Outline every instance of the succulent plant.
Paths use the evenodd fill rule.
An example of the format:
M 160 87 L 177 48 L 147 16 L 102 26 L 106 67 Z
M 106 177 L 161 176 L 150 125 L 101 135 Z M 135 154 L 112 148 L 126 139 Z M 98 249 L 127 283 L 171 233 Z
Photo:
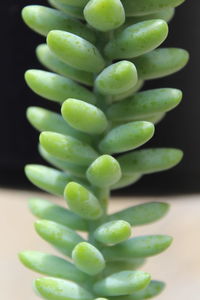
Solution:
M 107 210 L 110 191 L 128 186 L 140 179 L 143 175 L 168 169 L 179 163 L 182 157 L 182 151 L 174 148 L 136 149 L 151 139 L 154 133 L 154 127 L 166 114 L 180 103 L 182 96 L 182 91 L 172 88 L 164 88 L 141 91 L 144 81 L 169 75 L 183 68 L 188 60 L 188 54 L 185 50 L 176 48 L 158 48 L 168 35 L 168 23 L 173 16 L 175 7 L 181 4 L 183 0 L 48 0 L 54 8 L 35 5 L 26 6 L 22 12 L 23 19 L 30 28 L 47 38 L 47 44 L 38 45 L 36 52 L 39 62 L 51 71 L 35 70 L 28 70 L 24 76 L 28 85 L 36 94 L 61 105 L 61 114 L 39 107 L 29 107 L 27 111 L 27 119 L 37 130 L 41 131 L 39 149 L 41 156 L 54 167 L 39 165 L 27 165 L 25 169 L 26 176 L 35 185 L 45 191 L 65 198 L 68 208 L 35 197 L 29 201 L 30 211 L 40 219 L 34 224 L 38 234 L 69 259 L 34 251 L 25 251 L 19 254 L 20 259 L 25 266 L 47 276 L 37 279 L 33 284 L 38 295 L 48 300 L 90 300 L 94 299 L 131 300 L 147 299 L 155 296 L 163 290 L 164 282 L 152 280 L 150 274 L 137 270 L 144 262 L 146 258 L 164 251 L 171 245 L 172 237 L 164 235 L 131 236 L 131 228 L 153 222 L 163 217 L 168 210 L 168 204 L 157 202 L 136 205 L 113 214 L 108 214 Z M 75 231 L 88 232 L 87 239 Z

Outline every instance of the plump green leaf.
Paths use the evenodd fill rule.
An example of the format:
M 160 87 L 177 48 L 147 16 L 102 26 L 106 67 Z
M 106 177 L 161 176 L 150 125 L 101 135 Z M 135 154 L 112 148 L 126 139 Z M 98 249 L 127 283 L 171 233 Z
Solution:
M 48 1 L 51 6 L 56 8 L 68 15 L 72 17 L 74 17 L 78 19 L 84 19 L 83 12 L 83 8 L 81 7 L 68 5 L 55 0 L 48 0 Z
M 93 160 L 97 158 L 98 156 L 97 152 L 89 145 L 69 136 L 65 136 L 57 133 L 51 132 L 42 132 L 40 136 L 40 142 L 43 148 L 50 154 L 62 160 L 65 160 L 82 166 L 86 166 L 90 164 Z
M 32 29 L 38 33 L 45 36 L 52 30 L 60 30 L 67 31 L 82 37 L 91 42 L 95 42 L 96 38 L 94 32 L 85 26 L 79 21 L 67 16 L 66 14 L 55 9 L 39 5 L 30 5 L 23 8 L 22 12 L 22 16 L 26 24 Z
M 134 173 L 127 175 L 122 174 L 122 176 L 120 180 L 115 184 L 111 186 L 111 189 L 114 190 L 124 188 L 137 182 L 142 176 L 142 174 L 138 173 Z
M 50 300 L 91 300 L 95 297 L 87 291 L 77 284 L 70 281 L 60 279 L 50 278 L 46 277 L 48 278 L 42 278 L 36 279 L 34 283 L 34 287 L 37 293 L 40 296 L 45 299 Z
M 113 64 L 109 66 L 101 72 L 98 76 L 95 81 L 95 85 L 97 89 L 101 94 L 106 95 L 116 95 L 124 93 L 128 91 L 134 87 L 136 85 L 137 81 L 137 71 L 133 63 L 124 60 Z
M 116 300 L 142 300 L 149 299 L 155 297 L 160 294 L 163 290 L 165 286 L 164 282 L 153 280 L 152 280 L 148 286 L 144 289 L 140 291 L 134 293 L 128 296 L 123 297 L 116 297 Z
M 45 109 L 41 107 L 29 107 L 27 110 L 27 117 L 32 126 L 36 128 L 39 131 L 50 131 L 58 133 L 65 135 L 68 135 L 76 138 L 84 142 L 90 143 L 91 142 L 91 138 L 87 135 L 76 130 L 75 130 L 65 122 L 61 115 L 52 111 Z
M 130 224 L 122 219 L 121 220 L 119 219 L 120 220 L 111 221 L 107 223 L 105 223 L 100 226 L 95 230 L 94 235 L 95 239 L 104 244 L 113 244 L 113 245 L 121 242 L 129 238 L 131 234 L 131 228 Z
M 33 214 L 41 219 L 44 219 L 56 222 L 63 225 L 75 230 L 83 231 L 87 231 L 88 226 L 85 220 L 84 220 L 72 212 L 61 206 L 55 204 L 47 200 L 42 199 L 38 198 L 33 198 L 29 200 L 29 208 Z
M 153 79 L 164 77 L 172 74 L 178 71 L 184 67 L 187 63 L 189 58 L 189 55 L 187 51 L 183 49 L 177 48 L 161 48 L 153 51 L 135 59 L 133 61 L 136 66 L 138 73 L 139 78 L 144 80 L 148 80 Z
M 84 9 L 84 16 L 87 22 L 93 27 L 98 30 L 103 31 L 108 31 L 113 30 L 119 27 L 124 23 L 125 19 L 125 14 L 123 6 L 120 0 L 90 0 Z
M 171 168 L 178 164 L 181 160 L 183 156 L 183 155 L 182 151 L 178 149 L 168 148 L 157 148 L 153 149 L 147 149 L 135 151 L 125 154 L 121 156 L 117 159 L 121 167 L 123 175 L 124 174 L 131 175 L 131 174 L 136 172 L 146 174 L 166 170 Z
M 97 158 L 89 167 L 86 174 L 87 178 L 93 185 L 101 187 L 107 187 L 112 185 L 119 181 L 119 180 L 121 176 L 121 170 L 119 164 L 116 159 L 109 155 L 102 155 Z
M 30 164 L 25 167 L 25 173 L 28 179 L 35 185 L 39 188 L 48 192 L 56 195 L 63 196 L 64 189 L 66 185 L 72 178 L 67 174 L 63 172 L 61 172 L 55 169 L 41 165 L 34 164 Z
M 168 32 L 168 28 L 167 23 L 163 20 L 160 19 L 156 20 L 150 20 L 141 22 L 128 27 L 118 34 L 116 37 L 109 41 L 105 48 L 105 54 L 110 58 L 116 58 L 114 59 L 123 58 L 131 58 L 139 56 L 148 52 L 156 48 L 166 39 Z
M 145 288 L 149 283 L 151 278 L 149 274 L 141 271 L 124 271 L 117 273 L 110 275 L 110 276 L 103 279 L 94 284 L 94 291 L 99 294 L 103 296 L 111 296 L 128 295 Z
M 172 237 L 165 235 L 148 235 L 146 236 L 140 236 L 133 238 L 132 238 L 117 245 L 110 247 L 105 248 L 102 252 L 105 258 L 109 261 L 122 260 L 122 259 L 127 260 L 131 259 L 132 258 L 139 258 L 152 256 L 158 254 L 162 252 L 168 248 L 172 242 Z
M 145 117 L 145 121 L 151 122 L 155 125 L 159 123 L 159 122 L 163 120 L 166 114 L 167 113 L 159 113 L 149 116 Z M 138 119 L 141 120 L 141 118 Z
M 124 26 L 130 26 L 139 22 L 142 22 L 146 20 L 158 19 L 162 19 L 167 22 L 170 22 L 174 15 L 175 11 L 175 9 L 171 7 L 166 9 L 165 9 L 158 11 L 158 12 L 146 15 L 131 17 L 126 18 L 126 22 L 125 22 Z
M 155 125 L 162 121 L 166 115 L 166 113 L 157 113 L 155 114 L 143 116 L 142 115 L 140 116 L 134 117 L 134 121 L 146 121 L 154 124 Z M 129 121 L 113 121 L 112 124 L 113 127 L 115 127 L 123 124 Z
M 84 274 L 75 267 L 72 263 L 61 258 L 56 256 L 36 251 L 24 251 L 19 254 L 20 261 L 27 267 L 35 271 L 48 276 L 66 279 L 77 282 L 83 282 L 88 279 L 87 275 Z
M 61 75 L 71 79 L 77 81 L 86 85 L 92 86 L 93 84 L 94 77 L 92 73 L 87 72 L 79 70 L 76 69 L 64 63 L 57 58 L 55 54 L 52 53 L 52 52 L 46 44 L 40 44 L 36 49 L 36 51 L 37 57 L 41 64 L 42 64 L 48 69 Z
M 39 220 L 35 222 L 35 228 L 38 234 L 45 240 L 61 251 L 63 253 L 68 256 L 71 256 L 72 252 L 72 251 L 77 244 L 83 241 L 83 238 L 82 238 L 73 230 L 67 227 L 52 221 L 46 220 Z
M 184 2 L 185 0 L 139 0 L 122 0 L 125 10 L 127 16 L 142 16 L 148 14 L 146 15 L 153 13 L 158 12 L 161 10 L 173 7 L 176 7 Z
M 143 258 L 135 258 L 130 260 L 112 261 L 106 262 L 106 267 L 103 272 L 105 276 L 112 275 L 110 274 L 121 272 L 119 271 L 131 270 L 135 270 L 137 269 L 145 263 L 145 259 Z
M 103 256 L 99 250 L 91 244 L 90 244 L 86 242 L 80 242 L 74 249 L 72 253 L 72 258 L 77 268 L 83 272 L 90 275 L 95 275 L 101 272 L 105 267 L 105 262 Z
M 76 35 L 66 32 L 57 30 L 53 30 L 48 34 L 47 39 L 47 43 L 50 48 L 58 57 L 60 59 L 64 62 L 77 69 L 89 72 L 99 72 L 104 68 L 105 64 L 104 60 L 99 51 L 95 46 L 86 40 Z M 79 99 L 81 97 L 73 97 Z
M 70 98 L 72 99 L 68 99 L 63 103 L 61 111 L 63 118 L 68 122 L 70 126 L 82 132 L 84 132 L 90 134 L 100 134 L 104 132 L 108 126 L 108 122 L 105 115 L 102 110 L 101 110 L 95 106 L 84 102 L 80 100 L 74 99 Z
M 143 121 L 139 121 L 135 122 L 131 122 L 117 127 L 111 130 L 101 141 L 99 145 L 99 147 L 100 151 L 106 153 L 110 154 L 115 153 L 127 151 L 136 148 L 140 146 L 146 142 L 153 136 L 154 132 L 154 126 L 152 123 Z
M 28 86 L 37 94 L 46 99 L 60 103 L 62 103 L 68 98 L 77 98 L 90 103 L 95 103 L 96 99 L 95 100 L 95 95 L 84 87 L 76 83 L 70 79 L 64 77 L 50 72 L 39 70 L 28 70 L 25 74 L 25 79 Z
M 133 226 L 137 226 L 151 223 L 156 221 L 163 217 L 168 211 L 169 209 L 169 204 L 161 202 L 149 202 L 151 203 L 146 203 L 134 206 L 128 208 L 115 213 L 108 216 L 108 220 L 116 220 L 120 219 L 124 220 L 128 222 Z
M 110 106 L 107 112 L 108 118 L 114 121 L 132 121 L 139 118 L 145 118 L 154 114 L 167 112 L 171 110 L 177 106 L 180 102 L 182 98 L 182 93 L 180 90 L 169 88 L 163 88 L 161 89 L 157 89 L 149 90 L 142 92 L 138 93 L 127 99 L 119 103 Z
M 141 89 L 144 84 L 144 81 L 140 79 L 139 78 L 135 86 L 134 85 L 131 89 L 124 93 L 119 93 L 118 95 L 112 96 L 112 102 L 117 102 L 127 98 L 127 97 L 131 96 L 135 93 Z
M 66 4 L 71 6 L 80 7 L 84 7 L 87 3 L 89 0 L 57 0 L 58 2 Z
M 97 198 L 87 189 L 81 185 L 75 182 L 71 182 L 67 184 L 67 185 L 64 192 L 64 196 L 66 200 L 69 207 L 72 211 L 85 219 L 91 220 L 95 220 L 102 216 L 103 211 Z
M 49 154 L 40 144 L 39 147 L 39 152 L 42 157 L 42 158 L 55 167 L 68 173 L 73 176 L 84 178 L 86 173 L 87 167 L 73 163 L 66 161 L 61 160 L 63 159 L 59 159 Z

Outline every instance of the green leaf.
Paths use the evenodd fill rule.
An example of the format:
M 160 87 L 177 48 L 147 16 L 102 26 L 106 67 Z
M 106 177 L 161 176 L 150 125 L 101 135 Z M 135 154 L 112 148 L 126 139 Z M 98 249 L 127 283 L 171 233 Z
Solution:
M 132 225 L 132 226 L 136 226 L 148 224 L 156 221 L 165 216 L 169 209 L 169 204 L 160 202 L 152 202 L 150 203 L 146 203 L 130 207 L 108 216 L 108 220 L 116 220 L 121 219 L 126 221 Z
M 131 122 L 117 127 L 111 130 L 101 141 L 99 145 L 99 148 L 102 153 L 106 153 L 110 154 L 115 153 L 122 152 L 137 148 L 138 147 L 147 142 L 153 136 L 154 132 L 154 126 L 152 123 L 143 121 L 139 121 L 135 122 Z
M 84 20 L 83 12 L 83 8 L 81 7 L 68 5 L 55 0 L 48 0 L 49 4 L 54 7 L 58 9 L 66 14 L 70 16 L 78 19 L 82 19 Z
M 96 134 L 100 134 L 104 132 L 108 126 L 108 122 L 104 113 L 100 109 L 95 106 L 76 99 L 68 99 L 63 103 L 61 111 L 62 115 L 66 122 L 68 122 L 70 126 L 78 130 L 86 133 L 95 135 Z
M 36 279 L 34 283 L 34 287 L 37 293 L 38 294 L 45 299 L 50 300 L 93 300 L 94 297 L 87 291 L 77 284 L 70 281 L 63 280 L 61 279 L 50 278 L 46 277 L 48 278 L 42 278 Z
M 169 88 L 163 88 L 161 89 L 157 89 L 149 90 L 142 92 L 138 93 L 127 99 L 123 101 L 116 104 L 112 105 L 108 108 L 107 114 L 109 119 L 113 121 L 132 121 L 139 118 L 143 119 L 154 114 L 167 112 L 171 110 L 177 106 L 180 102 L 182 98 L 182 93 L 180 90 Z
M 139 79 L 138 80 L 135 86 L 131 88 L 131 89 L 124 93 L 119 93 L 118 95 L 112 96 L 112 102 L 117 102 L 122 100 L 130 96 L 131 96 L 142 88 L 144 84 L 144 81 L 143 81 Z
M 35 228 L 38 234 L 45 240 L 51 244 L 64 254 L 71 257 L 72 251 L 77 244 L 83 241 L 83 238 L 82 238 L 73 230 L 67 227 L 52 221 L 46 220 L 39 220 L 35 222 Z
M 77 282 L 83 282 L 88 279 L 87 275 L 84 274 L 80 271 L 71 263 L 59 257 L 52 255 L 36 251 L 24 251 L 19 254 L 20 261 L 28 268 L 45 275 L 50 275 L 48 276 L 66 279 Z
M 96 29 L 104 32 L 108 31 L 113 30 L 119 27 L 124 23 L 125 19 L 125 14 L 123 6 L 120 0 L 90 0 L 84 9 L 84 16 L 86 20 L 90 25 Z
M 148 286 L 144 289 L 140 291 L 134 293 L 129 296 L 121 297 L 117 297 L 116 300 L 140 300 L 149 299 L 154 297 L 160 294 L 163 290 L 165 286 L 164 282 L 152 280 Z
M 32 126 L 36 128 L 39 131 L 50 131 L 58 133 L 65 135 L 68 135 L 76 138 L 84 142 L 92 143 L 91 142 L 91 138 L 87 135 L 76 130 L 75 130 L 65 122 L 61 115 L 49 110 L 45 109 L 41 107 L 29 107 L 27 110 L 27 117 Z
M 183 3 L 185 0 L 139 0 L 122 0 L 122 2 L 124 6 L 126 14 L 126 16 L 139 16 L 153 13 L 158 12 L 161 10 L 173 7 L 176 7 Z
M 133 63 L 124 60 L 116 63 L 109 66 L 101 72 L 98 76 L 95 81 L 95 85 L 97 89 L 101 94 L 106 95 L 116 95 L 124 93 L 128 91 L 134 87 L 136 85 L 137 81 L 137 71 Z
M 128 270 L 134 270 L 138 268 L 145 263 L 145 259 L 143 258 L 133 258 L 135 259 L 128 260 L 114 261 L 106 262 L 106 267 L 104 270 L 104 275 L 106 276 L 110 275 L 114 273 L 117 273 L 121 271 Z
M 88 226 L 85 220 L 84 220 L 72 212 L 61 206 L 55 204 L 47 200 L 45 200 L 38 198 L 33 198 L 29 200 L 29 208 L 33 214 L 39 218 L 48 220 L 56 222 L 60 224 L 68 227 L 75 230 L 83 231 L 87 231 Z
M 47 43 L 50 48 L 58 57 L 60 59 L 64 62 L 77 69 L 89 72 L 99 72 L 104 68 L 105 64 L 104 60 L 99 51 L 95 46 L 86 40 L 76 35 L 66 32 L 57 30 L 53 30 L 48 34 L 47 39 Z M 79 97 L 72 97 L 75 98 L 82 99 Z
M 159 20 L 150 20 L 138 23 L 134 25 L 128 27 L 118 34 L 116 37 L 109 41 L 105 48 L 105 54 L 110 58 L 116 59 L 123 58 L 131 58 L 139 56 L 148 52 L 156 48 L 166 39 L 168 32 L 168 27 L 166 22 L 158 19 Z
M 80 7 L 84 7 L 87 3 L 89 0 L 57 0 L 58 2 L 66 4 L 71 6 Z
M 66 200 L 69 207 L 72 211 L 85 219 L 91 220 L 95 220 L 101 217 L 102 213 L 103 213 L 102 209 L 98 200 L 91 192 L 81 185 L 75 182 L 71 182 L 67 184 L 67 185 L 64 192 L 64 196 Z
M 77 245 L 74 249 L 72 253 L 72 258 L 77 268 L 83 272 L 90 275 L 95 275 L 99 273 L 103 270 L 105 266 L 105 262 L 103 256 L 99 250 L 97 248 L 90 244 L 86 242 L 82 242 Z
M 52 30 L 61 30 L 69 32 L 75 34 L 84 38 L 94 43 L 96 39 L 94 32 L 88 28 L 80 22 L 55 9 L 39 5 L 30 5 L 23 8 L 22 12 L 22 16 L 26 24 L 32 29 L 41 35 L 46 36 Z
M 129 223 L 123 220 L 118 220 L 114 221 L 111 221 L 107 223 L 105 223 L 100 226 L 95 230 L 94 235 L 95 239 L 100 242 L 107 245 L 112 244 L 116 244 L 128 239 L 130 237 L 131 233 L 131 227 Z
M 119 164 L 116 159 L 109 155 L 102 155 L 97 158 L 89 167 L 86 173 L 87 178 L 93 185 L 101 187 L 107 187 L 112 185 L 119 181 L 121 177 L 121 170 Z
M 155 125 L 159 123 L 159 122 L 163 120 L 166 114 L 167 113 L 157 113 L 157 114 L 145 117 L 145 121 L 151 122 Z M 140 120 L 141 120 L 141 118 L 137 118 Z
M 90 103 L 95 103 L 96 99 L 95 100 L 95 95 L 84 87 L 76 83 L 70 79 L 64 77 L 53 73 L 40 70 L 28 70 L 25 74 L 25 79 L 28 86 L 37 94 L 46 99 L 57 102 L 62 104 L 67 98 L 77 98 Z
M 146 121 L 154 124 L 155 125 L 156 125 L 163 120 L 166 115 L 166 113 L 157 113 L 155 114 L 143 116 L 142 115 L 140 116 L 134 117 L 134 121 Z M 113 121 L 112 123 L 112 127 L 115 127 L 123 124 L 127 122 L 128 121 Z
M 122 176 L 120 180 L 115 184 L 111 186 L 111 189 L 114 190 L 123 188 L 133 184 L 137 182 L 142 176 L 142 174 L 138 173 L 133 173 L 130 175 L 122 174 Z
M 145 288 L 149 283 L 151 278 L 149 274 L 141 271 L 123 271 L 118 273 L 117 273 L 110 275 L 110 276 L 103 279 L 94 284 L 94 290 L 97 294 L 101 294 L 103 296 L 114 296 L 132 294 L 132 293 L 140 290 Z
M 161 19 L 169 23 L 173 17 L 175 13 L 175 9 L 171 7 L 169 7 L 169 8 L 161 10 L 157 12 L 151 14 L 139 16 L 131 17 L 126 18 L 126 22 L 125 22 L 124 26 L 130 26 L 139 22 L 142 22 L 148 20 L 157 19 Z
M 118 161 L 121 167 L 122 171 L 123 174 L 130 175 L 133 173 L 138 173 L 147 174 L 161 171 L 169 169 L 173 167 L 178 164 L 181 160 L 183 156 L 183 155 L 182 151 L 178 149 L 168 148 L 155 148 L 153 149 L 147 149 L 135 151 L 125 154 L 117 158 Z
M 69 136 L 65 136 L 57 133 L 51 132 L 42 132 L 40 135 L 40 142 L 42 146 L 49 154 L 54 156 L 59 159 L 68 161 L 72 163 L 78 164 L 82 166 L 88 166 L 92 161 L 98 157 L 98 155 L 96 151 L 89 145 Z
M 147 80 L 159 78 L 167 76 L 179 71 L 180 70 L 187 64 L 189 57 L 189 55 L 187 51 L 183 49 L 177 48 L 161 48 L 153 51 L 135 59 L 133 61 L 136 66 L 138 73 L 139 78 L 145 80 Z
M 61 172 L 55 169 L 41 165 L 34 164 L 30 164 L 25 167 L 25 173 L 28 179 L 35 185 L 39 188 L 52 194 L 60 196 L 63 196 L 64 189 L 67 183 L 73 179 L 67 174 L 63 172 Z
M 49 163 L 53 165 L 53 166 L 66 172 L 73 176 L 84 178 L 85 178 L 85 175 L 87 168 L 83 166 L 81 166 L 77 164 L 68 162 L 69 161 L 64 161 L 55 157 L 51 155 L 40 145 L 39 146 L 39 152 L 43 159 L 44 159 Z
M 139 258 L 152 256 L 158 254 L 162 252 L 168 248 L 172 242 L 172 237 L 165 235 L 149 235 L 145 236 L 141 236 L 133 238 L 132 238 L 117 245 L 107 248 L 105 248 L 102 252 L 105 258 L 109 261 L 122 260 L 122 259 L 127 260 L 134 258 Z
M 92 86 L 93 84 L 94 77 L 92 73 L 87 72 L 79 70 L 76 69 L 64 63 L 57 58 L 52 52 L 46 44 L 40 44 L 36 49 L 36 53 L 37 57 L 41 64 L 42 64 L 48 69 L 61 75 L 71 79 L 77 81 L 86 85 Z

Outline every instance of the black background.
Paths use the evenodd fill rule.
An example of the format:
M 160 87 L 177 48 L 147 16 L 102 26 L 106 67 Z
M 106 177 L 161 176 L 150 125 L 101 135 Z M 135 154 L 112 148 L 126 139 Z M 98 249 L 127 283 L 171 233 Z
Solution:
M 145 147 L 155 146 L 158 147 L 175 147 L 183 149 L 185 154 L 184 159 L 180 165 L 169 171 L 161 173 L 145 176 L 136 184 L 124 190 L 118 191 L 118 194 L 142 194 L 200 192 L 200 161 L 199 157 L 200 151 L 200 101 L 199 97 L 200 77 L 200 35 L 199 24 L 200 2 L 197 0 L 187 0 L 183 5 L 177 8 L 175 18 L 171 21 L 169 35 L 167 40 L 162 46 L 179 47 L 187 49 L 190 53 L 190 61 L 186 68 L 174 75 L 160 80 L 150 81 L 145 84 L 145 89 L 157 87 L 173 87 L 182 89 L 184 93 L 184 97 L 181 105 L 173 111 L 168 114 L 164 121 L 157 126 L 155 136 Z M 55 105 L 43 99 L 31 92 L 24 82 L 23 75 L 26 69 L 31 68 L 41 68 L 35 57 L 34 50 L 39 43 L 44 42 L 45 39 L 33 32 L 25 26 L 20 17 L 20 11 L 25 5 L 33 4 L 33 1 L 6 0 L 1 3 L 1 44 L 0 48 L 1 54 L 1 109 L 0 126 L 1 134 L 0 157 L 0 185 L 21 188 L 32 188 L 32 186 L 25 177 L 23 171 L 23 166 L 27 163 L 38 163 L 42 162 L 37 152 L 38 133 L 30 126 L 26 120 L 25 115 L 26 108 L 31 105 L 42 106 L 48 108 L 57 108 Z M 38 4 L 45 5 L 47 1 L 34 1 L 34 4 Z

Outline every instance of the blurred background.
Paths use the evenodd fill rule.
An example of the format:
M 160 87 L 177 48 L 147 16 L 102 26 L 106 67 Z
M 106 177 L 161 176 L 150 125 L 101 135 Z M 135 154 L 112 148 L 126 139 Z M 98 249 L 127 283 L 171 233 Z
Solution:
M 176 17 L 171 21 L 169 35 L 167 40 L 162 46 L 179 47 L 187 49 L 191 56 L 189 64 L 181 71 L 171 76 L 159 80 L 149 81 L 145 84 L 144 88 L 174 87 L 183 90 L 184 96 L 183 100 L 180 106 L 171 112 L 167 114 L 164 121 L 157 125 L 155 135 L 152 140 L 145 145 L 145 147 L 174 147 L 181 148 L 185 154 L 184 159 L 180 165 L 169 171 L 148 176 L 144 176 L 139 182 L 128 188 L 117 191 L 117 195 L 134 194 L 148 194 L 185 193 L 194 193 L 200 191 L 200 161 L 199 157 L 200 149 L 200 139 L 199 135 L 200 125 L 200 119 L 199 115 L 200 107 L 198 92 L 200 73 L 200 62 L 199 55 L 200 51 L 199 26 L 199 20 L 200 2 L 197 0 L 188 1 L 176 9 Z M 43 99 L 32 92 L 25 84 L 23 77 L 25 70 L 32 68 L 42 68 L 36 59 L 34 50 L 38 44 L 43 42 L 44 38 L 33 32 L 22 22 L 20 15 L 21 10 L 25 5 L 33 3 L 33 1 L 21 0 L 6 0 L 1 5 L 1 20 L 2 24 L 1 29 L 2 43 L 0 48 L 1 54 L 1 114 L 0 123 L 1 129 L 0 166 L 0 185 L 18 188 L 34 188 L 24 176 L 23 168 L 26 163 L 44 163 L 37 152 L 38 133 L 29 125 L 25 117 L 26 108 L 31 105 L 35 105 L 57 110 L 57 105 Z M 46 1 L 34 1 L 34 3 L 47 5 Z

